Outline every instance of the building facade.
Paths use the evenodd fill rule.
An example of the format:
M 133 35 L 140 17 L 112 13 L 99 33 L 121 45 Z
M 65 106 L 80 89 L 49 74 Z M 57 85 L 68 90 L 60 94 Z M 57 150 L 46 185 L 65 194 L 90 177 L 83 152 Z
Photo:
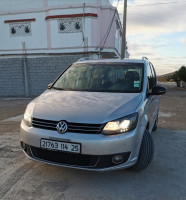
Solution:
M 117 9 L 112 6 L 110 0 L 22 0 L 0 0 L 0 84 L 4 86 L 0 88 L 0 96 L 27 96 L 38 95 L 46 89 L 48 83 L 52 82 L 58 74 L 65 70 L 70 64 L 82 57 L 101 58 L 109 58 L 120 57 L 121 49 L 121 44 L 122 28 Z

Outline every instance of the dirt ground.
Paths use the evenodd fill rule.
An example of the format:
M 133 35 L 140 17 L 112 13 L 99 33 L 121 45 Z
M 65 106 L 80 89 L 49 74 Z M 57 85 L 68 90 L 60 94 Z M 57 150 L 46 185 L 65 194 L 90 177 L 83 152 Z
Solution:
M 6 122 L 2 121 L 4 120 L 21 115 L 23 115 L 24 112 L 26 108 L 26 106 L 32 99 L 28 98 L 30 99 L 9 98 L 2 98 L 4 99 L 0 99 L 0 133 L 4 133 L 12 131 L 19 131 L 19 129 L 20 121 L 14 120 L 16 121 L 10 121 Z
M 32 99 L 0 99 L 0 199 L 5 200 L 41 200 L 62 200 L 60 199 L 69 200 L 99 199 L 137 200 L 186 200 L 186 173 L 185 173 L 186 159 L 186 90 L 172 86 L 168 86 L 168 93 L 161 97 L 158 130 L 152 134 L 155 145 L 155 152 L 152 164 L 144 171 L 140 173 L 131 172 L 124 170 L 102 173 L 65 168 L 48 165 L 28 160 L 23 153 L 20 147 L 19 140 L 19 128 L 21 117 L 25 109 L 27 104 Z
M 168 90 L 168 92 L 164 95 L 160 97 L 160 104 L 159 123 L 159 127 L 167 129 L 186 130 L 186 89 L 182 88 L 178 88 L 174 86 L 166 86 Z

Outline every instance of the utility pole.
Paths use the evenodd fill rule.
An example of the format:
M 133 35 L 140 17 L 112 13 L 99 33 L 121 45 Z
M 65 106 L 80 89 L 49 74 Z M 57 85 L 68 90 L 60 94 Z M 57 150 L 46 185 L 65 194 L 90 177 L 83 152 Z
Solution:
M 121 52 L 121 59 L 125 58 L 126 50 L 126 28 L 127 14 L 127 0 L 124 0 L 124 5 L 123 20 L 123 32 L 122 37 Z

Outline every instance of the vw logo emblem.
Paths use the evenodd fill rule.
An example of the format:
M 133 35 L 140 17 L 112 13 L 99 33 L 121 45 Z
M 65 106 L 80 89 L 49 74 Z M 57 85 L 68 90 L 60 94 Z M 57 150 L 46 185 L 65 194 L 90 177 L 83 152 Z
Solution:
M 58 132 L 61 134 L 61 133 L 65 133 L 67 131 L 68 127 L 67 123 L 64 121 L 60 121 L 57 125 L 56 127 Z

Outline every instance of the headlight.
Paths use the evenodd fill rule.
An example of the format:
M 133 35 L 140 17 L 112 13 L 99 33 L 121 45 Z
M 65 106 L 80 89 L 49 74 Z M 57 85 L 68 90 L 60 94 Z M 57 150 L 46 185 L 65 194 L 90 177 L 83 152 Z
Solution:
M 23 120 L 25 124 L 29 127 L 33 126 L 32 125 L 32 120 L 33 112 L 35 105 L 35 103 L 34 102 L 30 102 L 27 107 L 24 114 Z
M 136 113 L 129 115 L 123 118 L 121 118 L 117 120 L 109 122 L 106 124 L 102 132 L 105 135 L 110 135 L 119 134 L 131 131 L 135 129 L 137 125 L 138 119 L 138 114 Z
M 26 110 L 24 114 L 24 116 L 23 120 L 25 124 L 29 127 L 33 126 L 32 125 L 32 118 L 30 114 L 29 114 L 27 110 Z

